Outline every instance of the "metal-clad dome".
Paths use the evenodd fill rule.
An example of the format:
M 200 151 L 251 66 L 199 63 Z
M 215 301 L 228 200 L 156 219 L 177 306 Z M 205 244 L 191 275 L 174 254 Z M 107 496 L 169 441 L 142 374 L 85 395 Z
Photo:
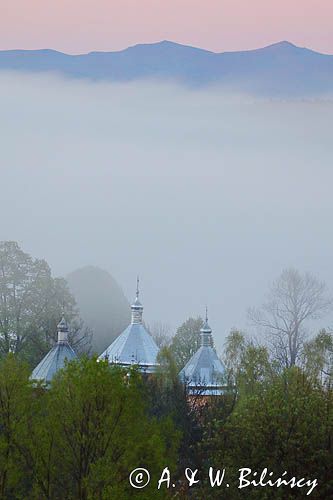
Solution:
M 206 310 L 206 319 L 204 325 L 201 329 L 200 333 L 201 339 L 201 346 L 191 358 L 180 372 L 179 376 L 183 383 L 188 385 L 189 394 L 208 395 L 218 395 L 223 394 L 224 381 L 225 377 L 225 367 L 217 355 L 213 347 L 212 331 L 209 325 Z
M 102 360 L 107 359 L 112 364 L 118 364 L 122 366 L 138 365 L 140 371 L 147 373 L 151 373 L 155 371 L 157 364 L 157 357 L 159 349 L 154 340 L 143 325 L 142 321 L 143 307 L 139 299 L 139 280 L 137 280 L 137 284 L 136 297 L 131 307 L 132 313 L 132 318 L 131 323 L 112 343 L 97 359 Z
M 30 377 L 33 380 L 43 381 L 49 384 L 56 372 L 65 367 L 65 360 L 70 361 L 78 357 L 68 342 L 68 325 L 63 317 L 58 326 L 58 341 L 40 362 L 33 371 Z
M 38 380 L 43 381 L 50 383 L 53 377 L 58 370 L 64 368 L 65 364 L 65 360 L 70 361 L 77 357 L 74 351 L 68 343 L 63 343 L 61 344 L 57 343 L 47 354 L 41 361 L 33 371 L 30 378 L 34 380 Z
M 142 324 L 138 324 L 132 323 L 124 330 L 104 352 L 100 355 L 98 359 L 106 359 L 111 363 L 126 366 L 135 364 L 139 366 L 140 370 L 149 373 L 153 372 L 157 365 L 157 357 L 159 350 L 155 342 Z

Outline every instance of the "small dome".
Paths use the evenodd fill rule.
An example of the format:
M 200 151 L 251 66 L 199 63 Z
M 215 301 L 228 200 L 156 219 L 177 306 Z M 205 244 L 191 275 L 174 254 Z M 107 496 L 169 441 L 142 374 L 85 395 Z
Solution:
M 137 277 L 137 281 L 136 296 L 134 301 L 132 305 L 131 304 L 132 316 L 132 323 L 142 323 L 143 306 L 140 301 L 139 298 L 139 277 Z
M 33 371 L 30 377 L 31 380 L 37 380 L 45 382 L 50 383 L 57 371 L 65 367 L 65 362 L 70 361 L 77 358 L 75 351 L 71 347 L 68 343 L 57 343 L 47 354 L 40 362 Z
M 208 323 L 208 320 L 206 319 L 204 324 L 200 331 L 204 333 L 212 333 L 212 330 Z
M 137 295 L 131 307 L 133 309 L 142 309 L 143 311 L 143 306 L 139 300 L 138 296 Z
M 71 361 L 77 357 L 75 352 L 69 344 L 68 341 L 68 333 L 69 329 L 64 316 L 57 326 L 58 336 L 58 341 L 40 362 L 33 371 L 30 377 L 33 380 L 38 380 L 50 383 L 53 377 L 58 370 L 64 368 L 66 360 Z
M 68 325 L 64 317 L 62 317 L 62 318 L 58 325 L 57 326 L 57 330 L 60 331 L 64 332 L 68 332 Z

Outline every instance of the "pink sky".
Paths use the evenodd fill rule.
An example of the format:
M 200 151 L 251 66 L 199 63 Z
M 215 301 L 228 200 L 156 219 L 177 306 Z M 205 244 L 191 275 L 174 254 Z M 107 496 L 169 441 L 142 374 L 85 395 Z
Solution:
M 96 50 L 116 50 L 138 43 L 150 43 L 165 39 L 218 51 L 250 49 L 285 40 L 323 52 L 333 54 L 333 0 L 0 0 L 0 49 L 23 48 L 29 49 L 42 48 L 52 48 L 70 53 L 78 53 Z

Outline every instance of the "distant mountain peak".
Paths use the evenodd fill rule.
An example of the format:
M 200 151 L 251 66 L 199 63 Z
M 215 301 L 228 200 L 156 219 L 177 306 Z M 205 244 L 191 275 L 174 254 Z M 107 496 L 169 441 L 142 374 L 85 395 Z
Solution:
M 264 47 L 257 49 L 256 49 L 252 52 L 265 52 L 270 51 L 286 53 L 291 52 L 299 51 L 304 49 L 288 41 L 280 41 L 275 43 L 274 43 Z
M 124 49 L 120 52 L 125 52 L 131 50 L 148 50 L 157 51 L 161 49 L 179 50 L 186 51 L 194 51 L 204 53 L 214 53 L 206 49 L 176 42 L 168 40 L 162 40 L 157 42 L 149 43 L 139 43 Z
M 173 46 L 177 46 L 182 45 L 182 44 L 169 40 L 165 39 L 158 42 L 155 42 L 155 45 L 160 45 L 164 46 L 162 45 Z
M 280 41 L 270 45 L 267 47 L 271 47 L 292 48 L 301 48 L 288 41 L 284 40 L 285 41 Z

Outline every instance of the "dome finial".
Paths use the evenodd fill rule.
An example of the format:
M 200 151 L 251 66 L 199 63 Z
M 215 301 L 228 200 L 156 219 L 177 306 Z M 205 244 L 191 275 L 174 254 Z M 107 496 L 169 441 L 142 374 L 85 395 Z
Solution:
M 206 305 L 205 317 L 205 321 L 200 331 L 201 337 L 201 346 L 212 346 L 212 331 L 208 323 L 208 308 Z
M 137 276 L 136 297 L 131 307 L 132 311 L 132 323 L 142 323 L 142 317 L 143 307 L 139 299 L 139 276 Z
M 57 326 L 58 334 L 58 343 L 64 342 L 68 342 L 68 336 L 69 330 L 68 325 L 66 321 L 64 315 L 61 320 Z

